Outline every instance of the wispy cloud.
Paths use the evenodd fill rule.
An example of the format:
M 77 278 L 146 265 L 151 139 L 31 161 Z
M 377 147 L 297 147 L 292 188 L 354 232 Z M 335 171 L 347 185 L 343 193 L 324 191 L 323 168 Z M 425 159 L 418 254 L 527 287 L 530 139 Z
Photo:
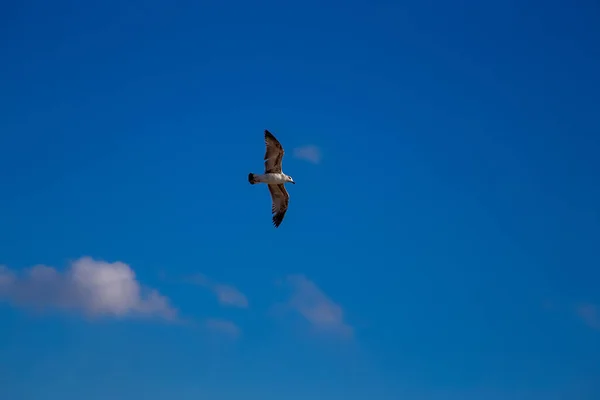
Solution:
M 589 326 L 594 329 L 600 330 L 600 309 L 596 305 L 588 303 L 584 303 L 579 305 L 576 310 L 579 317 Z
M 0 300 L 5 300 L 17 306 L 39 309 L 56 309 L 81 313 L 89 317 L 105 316 L 119 318 L 139 316 L 160 318 L 175 321 L 178 313 L 169 303 L 168 299 L 155 290 L 141 285 L 129 265 L 122 262 L 106 262 L 87 257 L 83 257 L 71 263 L 63 273 L 52 267 L 39 265 L 17 272 L 5 267 L 0 267 Z
M 351 336 L 354 330 L 344 320 L 343 311 L 341 307 L 333 301 L 313 282 L 302 275 L 291 275 L 287 277 L 286 282 L 291 291 L 291 294 L 287 305 L 303 317 L 316 329 L 345 336 Z
M 212 331 L 219 333 L 225 334 L 234 337 L 238 337 L 241 332 L 239 328 L 236 324 L 231 321 L 223 319 L 211 318 L 213 319 L 207 319 L 205 322 L 206 327 Z
M 322 153 L 319 147 L 312 145 L 308 145 L 300 147 L 294 149 L 293 152 L 294 157 L 310 162 L 314 164 L 319 164 L 322 159 Z
M 213 286 L 213 289 L 217 296 L 220 303 L 226 305 L 244 308 L 248 307 L 248 302 L 246 296 L 234 287 L 227 285 L 218 284 Z
M 212 291 L 216 296 L 220 304 L 233 307 L 246 308 L 248 307 L 248 301 L 246 296 L 236 288 L 232 286 L 214 282 L 202 274 L 197 274 L 192 276 L 189 281 L 197 285 L 205 287 Z

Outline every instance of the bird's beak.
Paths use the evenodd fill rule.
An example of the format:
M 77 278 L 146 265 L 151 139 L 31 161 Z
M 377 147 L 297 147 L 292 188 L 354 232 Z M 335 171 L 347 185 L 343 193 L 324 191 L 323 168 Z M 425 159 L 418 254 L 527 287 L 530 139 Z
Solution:
M 295 184 L 295 182 L 293 181 L 290 183 Z

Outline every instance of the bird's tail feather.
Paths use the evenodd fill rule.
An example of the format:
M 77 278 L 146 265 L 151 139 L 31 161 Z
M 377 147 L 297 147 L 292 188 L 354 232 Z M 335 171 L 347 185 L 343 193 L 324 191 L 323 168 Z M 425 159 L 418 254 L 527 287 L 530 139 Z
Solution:
M 256 181 L 254 177 L 254 174 L 253 173 L 249 173 L 248 178 L 249 183 L 253 185 L 254 183 L 255 185 Z

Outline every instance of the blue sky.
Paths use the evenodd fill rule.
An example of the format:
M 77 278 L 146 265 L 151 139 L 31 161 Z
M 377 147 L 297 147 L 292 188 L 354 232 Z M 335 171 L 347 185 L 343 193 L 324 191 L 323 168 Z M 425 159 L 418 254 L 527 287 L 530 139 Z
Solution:
M 599 70 L 600 8 L 592 1 L 412 2 L 196 2 L 136 1 L 70 2 L 15 1 L 0 6 L 0 395 L 7 399 L 242 399 L 523 399 L 593 399 L 600 395 L 600 254 Z M 263 171 L 263 129 L 269 129 L 285 146 L 284 171 L 294 177 L 289 210 L 279 230 L 272 227 L 268 189 L 248 184 L 247 173 Z

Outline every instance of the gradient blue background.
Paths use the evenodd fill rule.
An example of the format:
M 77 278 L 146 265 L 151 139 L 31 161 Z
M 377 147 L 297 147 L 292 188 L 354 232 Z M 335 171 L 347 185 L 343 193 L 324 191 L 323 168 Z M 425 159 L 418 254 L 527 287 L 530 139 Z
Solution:
M 243 333 L 237 340 L 212 337 L 191 328 L 157 322 L 109 321 L 92 323 L 70 314 L 39 315 L 0 303 L 0 398 L 9 400 L 52 399 L 241 399 L 451 399 L 600 399 L 600 333 L 577 316 L 578 303 L 600 304 L 600 113 L 600 7 L 593 1 L 398 2 L 386 1 L 279 2 L 275 1 L 114 1 L 80 2 L 59 0 L 6 2 L 0 6 L 0 262 L 16 270 L 41 263 L 62 268 L 71 260 L 84 255 L 131 264 L 141 282 L 160 289 L 187 316 L 200 319 L 217 313 L 238 323 Z M 290 273 L 303 273 L 343 308 L 356 336 L 349 342 L 311 335 L 271 314 L 269 308 L 283 296 L 274 282 Z M 247 173 L 262 171 L 263 129 L 270 129 L 288 150 L 283 169 L 295 178 L 288 215 L 278 230 L 271 228 L 268 190 L 247 184 Z M 236 286 L 250 298 L 249 310 L 220 309 L 203 289 L 179 283 L 178 279 L 199 272 Z M 293 147 L 317 145 L 324 155 L 319 166 L 292 157 Z

